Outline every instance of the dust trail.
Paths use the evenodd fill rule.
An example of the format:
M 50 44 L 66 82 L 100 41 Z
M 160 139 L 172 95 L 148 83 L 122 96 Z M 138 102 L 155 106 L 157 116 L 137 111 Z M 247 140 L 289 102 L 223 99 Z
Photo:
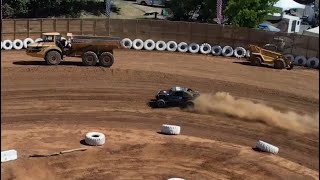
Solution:
M 218 92 L 214 95 L 208 94 L 204 94 L 198 97 L 195 101 L 195 111 L 201 113 L 205 113 L 209 114 L 214 113 L 218 113 L 227 115 L 239 118 L 246 120 L 259 121 L 267 124 L 271 126 L 276 126 L 278 127 L 301 132 L 319 131 L 319 112 L 313 116 L 309 115 L 301 115 L 295 112 L 290 111 L 286 112 L 282 112 L 266 105 L 259 103 L 255 103 L 249 100 L 243 99 L 237 99 L 226 92 Z

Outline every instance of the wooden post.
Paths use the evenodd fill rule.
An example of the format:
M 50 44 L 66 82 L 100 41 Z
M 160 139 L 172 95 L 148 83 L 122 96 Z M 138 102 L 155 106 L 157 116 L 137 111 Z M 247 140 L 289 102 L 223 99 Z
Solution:
M 83 35 L 83 19 L 81 19 L 80 24 L 81 35 Z
M 96 36 L 96 25 L 97 19 L 94 19 L 93 24 L 93 35 Z
M 54 19 L 54 25 L 53 23 L 54 27 L 52 28 L 54 28 L 54 32 L 56 32 L 56 27 L 57 19 Z
M 14 18 L 14 39 L 16 39 L 16 20 Z
M 40 22 L 40 38 L 42 36 L 43 30 L 43 19 L 41 19 Z
M 27 19 L 27 36 L 30 37 L 30 21 L 31 20 Z
M 68 17 L 67 22 L 67 33 L 69 33 L 70 29 L 70 19 Z

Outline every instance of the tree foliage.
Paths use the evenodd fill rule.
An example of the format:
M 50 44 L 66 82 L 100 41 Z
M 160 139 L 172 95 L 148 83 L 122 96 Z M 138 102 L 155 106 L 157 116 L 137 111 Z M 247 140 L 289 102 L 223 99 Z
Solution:
M 3 0 L 3 4 L 2 8 L 3 12 L 3 18 L 37 18 L 56 17 L 60 17 L 60 16 L 76 18 L 80 16 L 82 12 L 90 13 L 98 16 L 105 13 L 105 2 L 97 0 Z M 118 13 L 120 8 L 114 7 L 116 6 L 111 6 L 111 11 Z
M 217 0 L 174 0 L 170 1 L 167 1 L 166 7 L 167 6 L 169 10 L 169 11 L 172 15 L 172 20 L 176 20 L 180 21 L 181 20 L 186 21 L 190 21 L 194 19 L 195 19 L 202 22 L 212 22 L 215 17 L 216 1 Z
M 272 6 L 279 0 L 229 0 L 226 7 L 225 12 L 224 10 L 225 15 L 230 23 L 236 26 L 252 28 L 256 27 L 259 23 L 263 22 L 268 14 L 269 13 L 274 13 L 278 11 Z

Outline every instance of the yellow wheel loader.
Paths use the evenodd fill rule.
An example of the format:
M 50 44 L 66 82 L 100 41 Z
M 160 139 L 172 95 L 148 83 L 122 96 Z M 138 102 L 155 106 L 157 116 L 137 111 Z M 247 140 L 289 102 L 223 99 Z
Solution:
M 72 35 L 72 33 L 67 33 L 67 39 L 61 36 L 61 34 L 57 32 L 53 32 L 49 33 L 42 33 L 42 41 L 37 42 L 29 44 L 26 50 L 26 54 L 33 57 L 37 57 L 44 58 L 48 65 L 58 65 L 62 61 L 63 61 L 65 56 L 70 57 L 78 57 L 82 58 L 83 64 L 87 66 L 94 66 L 97 64 L 104 67 L 111 67 L 114 62 L 113 50 L 121 47 L 119 37 L 106 37 L 86 36 Z
M 254 45 L 249 45 L 249 47 L 250 55 L 248 60 L 251 62 L 251 65 L 256 66 L 260 66 L 263 64 L 273 65 L 275 69 L 285 69 L 289 70 L 293 69 L 293 62 L 285 57 L 280 53 L 270 50 Z

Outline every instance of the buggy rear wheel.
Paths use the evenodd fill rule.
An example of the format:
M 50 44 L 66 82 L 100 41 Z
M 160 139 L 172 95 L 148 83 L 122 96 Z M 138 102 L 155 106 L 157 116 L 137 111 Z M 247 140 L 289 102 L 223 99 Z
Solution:
M 250 59 L 251 65 L 254 66 L 261 66 L 262 62 L 262 61 L 261 57 L 257 56 L 251 56 Z
M 283 60 L 279 59 L 277 60 L 275 60 L 274 63 L 274 68 L 277 69 L 284 69 L 285 68 L 285 64 Z
M 157 103 L 157 107 L 162 108 L 164 108 L 166 105 L 165 101 L 161 99 L 159 100 L 157 100 L 156 105 Z
M 89 51 L 85 52 L 82 56 L 82 61 L 85 66 L 95 66 L 98 60 L 97 54 L 92 51 Z

